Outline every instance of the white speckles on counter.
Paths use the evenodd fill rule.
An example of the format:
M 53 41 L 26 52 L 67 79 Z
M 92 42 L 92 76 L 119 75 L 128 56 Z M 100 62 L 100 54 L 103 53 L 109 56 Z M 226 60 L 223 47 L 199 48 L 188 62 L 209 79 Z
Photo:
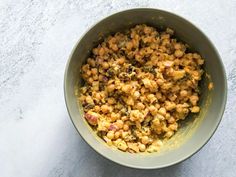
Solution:
M 236 123 L 235 119 L 236 114 L 236 1 L 231 0 L 227 1 L 215 0 L 204 1 L 158 0 L 135 0 L 131 1 L 125 0 L 111 0 L 107 1 L 101 0 L 82 0 L 78 1 L 72 0 L 56 1 L 36 0 L 1 0 L 0 5 L 0 107 L 0 177 L 40 177 L 44 176 L 51 177 L 127 177 L 131 176 L 142 177 L 163 176 L 222 177 L 230 177 L 236 175 Z M 211 140 L 199 153 L 182 163 L 165 169 L 148 171 L 131 169 L 120 166 L 105 159 L 92 150 L 81 138 L 74 128 L 68 116 L 64 101 L 63 88 L 63 78 L 65 65 L 72 49 L 76 42 L 86 30 L 98 20 L 115 12 L 134 7 L 145 7 L 158 8 L 174 12 L 190 20 L 204 31 L 213 42 L 219 51 L 226 69 L 228 82 L 228 99 L 225 113 L 222 121 L 217 131 Z

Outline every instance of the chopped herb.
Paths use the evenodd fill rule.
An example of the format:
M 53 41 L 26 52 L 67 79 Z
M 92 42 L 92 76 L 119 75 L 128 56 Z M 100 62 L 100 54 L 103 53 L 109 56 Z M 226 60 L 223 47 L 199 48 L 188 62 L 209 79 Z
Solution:
M 145 72 L 148 72 L 154 74 L 155 76 L 156 73 L 155 69 L 153 67 L 149 66 L 145 66 L 141 69 Z
M 114 77 L 115 76 L 115 72 L 113 68 L 111 68 L 107 70 L 106 75 L 109 77 Z

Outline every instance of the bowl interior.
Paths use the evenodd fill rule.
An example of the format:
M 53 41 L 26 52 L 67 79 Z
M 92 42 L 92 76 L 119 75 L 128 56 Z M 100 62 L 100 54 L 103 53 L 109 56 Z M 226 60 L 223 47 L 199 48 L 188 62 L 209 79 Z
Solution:
M 223 113 L 226 100 L 226 81 L 224 69 L 217 51 L 207 37 L 198 29 L 193 25 L 184 19 L 171 13 L 155 9 L 132 9 L 112 15 L 101 21 L 91 28 L 82 38 L 77 44 L 72 53 L 67 66 L 65 76 L 65 97 L 68 110 L 73 123 L 76 128 L 81 135 L 90 146 L 105 157 L 113 161 L 126 166 L 145 169 L 159 168 L 168 166 L 180 162 L 198 151 L 210 138 L 216 129 L 221 119 Z M 169 141 L 165 143 L 160 152 L 148 154 L 131 154 L 122 152 L 109 147 L 99 138 L 95 134 L 84 119 L 83 114 L 82 105 L 78 107 L 75 95 L 74 90 L 81 85 L 80 68 L 90 54 L 92 48 L 102 41 L 104 37 L 119 31 L 123 31 L 136 25 L 137 24 L 146 24 L 158 28 L 158 29 L 168 27 L 174 29 L 176 38 L 190 45 L 192 50 L 199 52 L 205 60 L 204 69 L 207 74 L 211 76 L 210 79 L 204 74 L 201 84 L 201 94 L 200 101 L 201 111 L 197 116 L 190 115 L 181 123 L 181 127 L 173 137 Z M 214 89 L 210 91 L 207 88 L 209 82 L 213 81 Z

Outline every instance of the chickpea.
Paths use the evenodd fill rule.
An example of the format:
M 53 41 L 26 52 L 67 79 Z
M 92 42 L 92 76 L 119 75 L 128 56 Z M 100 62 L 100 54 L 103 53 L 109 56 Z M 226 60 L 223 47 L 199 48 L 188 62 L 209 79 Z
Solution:
M 156 81 L 159 86 L 160 84 L 160 86 L 164 84 L 164 80 L 162 79 L 157 79 L 157 81 Z
M 92 74 L 95 75 L 96 75 L 98 71 L 97 72 L 97 68 L 92 68 L 91 71 Z
M 114 135 L 116 140 L 117 139 L 120 137 L 121 133 L 118 131 L 116 131 Z
M 181 90 L 180 93 L 181 98 L 182 97 L 186 97 L 188 94 L 189 93 L 185 90 Z
M 109 106 L 105 105 L 102 105 L 101 107 L 101 111 L 104 113 L 108 113 L 109 111 Z
M 87 80 L 89 76 L 85 73 L 83 73 L 82 76 L 82 78 L 86 80 L 86 78 Z
M 88 70 L 89 70 L 89 66 L 90 65 L 86 64 L 82 66 L 82 71 L 85 72 Z
M 163 91 L 164 90 L 167 90 L 171 88 L 172 87 L 172 83 L 164 83 L 162 86 Z
M 172 116 L 169 115 L 171 114 L 167 112 L 165 116 L 167 120 L 168 119 Z
M 203 65 L 204 64 L 204 60 L 200 58 L 198 59 L 197 60 L 198 65 Z
M 96 105 L 94 108 L 95 111 L 98 112 L 100 111 L 100 106 Z
M 86 73 L 87 76 L 91 76 L 92 72 L 89 70 L 87 70 Z
M 146 34 L 150 34 L 152 30 L 151 29 L 150 27 L 144 27 L 144 33 Z
M 151 138 L 149 138 L 148 143 L 148 144 L 152 144 L 153 143 L 153 139 Z
M 183 111 L 181 111 L 185 114 L 188 114 L 189 113 L 189 109 L 187 108 L 183 108 Z M 185 118 L 184 116 L 183 119 Z
M 101 100 L 102 98 L 101 94 L 100 93 L 96 93 L 95 96 L 95 97 L 97 100 Z
M 109 139 L 113 139 L 114 137 L 114 132 L 113 131 L 109 131 L 107 134 L 107 136 Z
M 99 82 L 95 81 L 92 83 L 93 90 L 95 91 L 99 91 Z
M 123 130 L 128 131 L 129 129 L 129 125 L 128 124 L 124 124 L 123 129 Z
M 194 106 L 191 108 L 191 112 L 196 113 L 198 113 L 200 111 L 200 107 L 196 106 Z
M 93 79 L 91 76 L 88 80 L 88 83 L 91 84 L 92 84 L 94 80 Z
M 125 58 L 123 57 L 119 59 L 118 58 L 118 63 L 119 65 L 123 65 L 125 62 Z
M 140 92 L 139 91 L 135 91 L 134 94 L 134 98 L 137 99 L 140 97 Z
M 99 55 L 102 56 L 106 53 L 105 52 L 104 48 L 101 47 L 98 52 Z
M 113 144 L 111 140 L 110 139 L 106 142 L 109 146 L 113 146 L 111 145 Z
M 126 98 L 126 104 L 130 106 L 133 106 L 134 105 L 134 101 L 133 98 L 129 96 L 127 100 Z
M 173 117 L 171 117 L 167 120 L 168 122 L 168 123 L 172 124 L 173 122 L 174 124 L 175 120 Z
M 200 98 L 196 95 L 192 95 L 190 98 L 190 102 L 193 103 L 191 104 L 195 106 L 197 103 L 199 99 Z
M 91 58 L 90 57 L 87 61 L 87 62 L 90 66 L 95 67 L 96 63 L 95 65 L 95 60 L 94 60 Z
M 96 55 L 98 55 L 98 48 L 94 48 L 93 50 L 93 54 Z
M 86 98 L 86 102 L 89 104 L 94 104 L 94 102 L 91 96 L 87 96 Z
M 177 92 L 181 89 L 180 88 L 177 84 L 176 86 L 173 86 L 171 90 L 173 92 Z
M 158 110 L 160 108 L 160 104 L 156 103 L 158 104 L 155 104 L 155 106 Z
M 138 102 L 136 106 L 137 109 L 142 110 L 145 108 L 144 104 L 140 102 Z
M 166 46 L 171 43 L 170 42 L 168 39 L 164 39 L 162 42 L 162 45 Z
M 100 74 L 98 77 L 98 79 L 99 81 L 103 81 L 104 76 Z
M 168 131 L 165 135 L 165 137 L 170 138 L 172 135 L 173 137 L 174 132 L 172 131 Z
M 199 54 L 195 53 L 193 53 L 193 58 L 196 59 L 200 59 L 201 57 Z
M 141 90 L 141 94 L 144 94 L 146 91 L 145 87 L 142 87 Z
M 118 50 L 118 46 L 115 44 L 114 43 L 111 47 L 113 51 L 117 51 Z
M 126 45 L 127 50 L 131 50 L 133 47 L 133 43 L 131 42 L 127 42 Z
M 146 97 L 150 100 L 151 103 L 157 100 L 156 99 L 156 98 L 154 94 L 150 94 Z
M 103 69 L 108 69 L 109 68 L 109 64 L 107 62 L 103 62 L 102 65 Z
M 122 119 L 120 120 L 124 121 L 128 120 L 128 117 L 126 116 L 124 116 L 120 118 Z
M 128 142 L 127 144 L 128 144 L 129 149 L 135 151 L 135 152 L 139 152 L 138 144 L 136 143 L 132 143 Z
M 131 85 L 125 85 L 122 87 L 122 91 L 126 93 L 129 93 L 131 91 L 132 87 Z
M 175 49 L 177 50 L 181 49 L 181 44 L 179 43 L 175 43 L 174 46 Z
M 168 128 L 171 130 L 176 131 L 178 127 L 178 124 L 176 123 L 172 123 L 174 124 L 170 124 Z
M 143 136 L 141 139 L 142 144 L 148 144 L 149 140 L 148 136 Z
M 127 137 L 129 133 L 127 131 L 123 131 L 121 135 L 123 139 L 124 138 Z
M 176 50 L 174 54 L 177 58 L 180 58 L 184 55 L 183 51 L 182 51 L 178 49 L 179 50 Z
M 156 126 L 159 126 L 160 124 L 160 119 L 159 118 L 155 118 L 152 120 L 152 124 Z
M 116 123 L 116 124 L 121 130 L 123 128 L 124 124 L 125 123 L 121 120 L 117 120 Z
M 107 101 L 109 105 L 112 105 L 116 103 L 114 102 L 116 102 L 114 98 L 108 98 Z
M 157 99 L 161 99 L 162 98 L 162 94 L 158 92 L 157 94 L 156 92 L 156 97 Z
M 86 96 L 85 95 L 81 95 L 79 98 L 79 99 L 81 102 L 85 102 L 86 98 Z
M 112 112 L 110 117 L 113 122 L 119 119 L 120 118 L 119 114 L 113 113 L 115 112 Z M 117 126 L 118 126 L 118 125 L 117 124 Z
M 165 104 L 165 109 L 169 111 L 175 109 L 176 105 L 174 102 L 166 101 Z
M 149 110 L 152 115 L 155 116 L 157 113 L 157 109 L 154 105 L 150 105 L 152 106 L 149 106 Z
M 115 89 L 115 85 L 113 84 L 111 84 L 107 86 L 107 91 L 109 92 L 113 92 Z
M 140 151 L 143 152 L 146 150 L 146 146 L 145 145 L 140 143 L 138 146 Z
M 93 75 L 93 80 L 97 81 L 99 79 L 98 76 L 99 75 Z
M 100 93 L 101 98 L 104 99 L 106 96 L 106 92 L 102 91 Z
M 185 112 L 183 110 L 183 107 L 179 104 L 177 104 L 176 109 L 177 112 L 181 113 Z
M 111 125 L 111 123 L 109 122 L 105 122 L 103 123 L 104 127 L 106 127 L 108 130 Z
M 146 96 L 140 96 L 140 101 L 143 102 L 146 100 Z
M 175 101 L 177 97 L 175 94 L 172 94 L 168 97 L 170 101 Z
M 125 141 L 120 141 L 117 145 L 118 149 L 123 150 L 121 151 L 126 151 L 128 147 Z
M 166 109 L 163 107 L 161 107 L 158 112 L 163 115 L 166 115 Z

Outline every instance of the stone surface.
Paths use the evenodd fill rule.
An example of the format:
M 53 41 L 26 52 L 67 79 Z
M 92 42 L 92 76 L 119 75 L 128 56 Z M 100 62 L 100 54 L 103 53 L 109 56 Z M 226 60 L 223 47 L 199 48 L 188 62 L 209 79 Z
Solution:
M 66 0 L 62 1 L 56 0 L 52 1 L 42 0 L 1 0 L 0 5 L 0 105 L 0 177 L 7 177 L 90 177 L 94 176 L 101 177 L 127 177 L 131 176 L 142 177 L 163 176 L 222 177 L 234 177 L 236 173 L 236 59 L 236 1 L 230 0 L 226 1 L 216 0 L 200 1 L 174 0 L 145 0 L 141 1 L 135 0 L 111 0 L 107 1 L 101 0 Z M 220 54 L 227 71 L 228 87 L 228 98 L 226 110 L 222 121 L 217 131 L 207 145 L 199 152 L 189 159 L 180 164 L 165 169 L 148 171 L 131 169 L 120 166 L 105 159 L 93 151 L 81 138 L 77 133 L 69 119 L 63 97 L 63 77 L 65 65 L 71 50 L 86 29 L 102 18 L 117 11 L 133 7 L 146 7 L 159 8 L 174 12 L 191 21 L 202 29 L 214 43 Z

